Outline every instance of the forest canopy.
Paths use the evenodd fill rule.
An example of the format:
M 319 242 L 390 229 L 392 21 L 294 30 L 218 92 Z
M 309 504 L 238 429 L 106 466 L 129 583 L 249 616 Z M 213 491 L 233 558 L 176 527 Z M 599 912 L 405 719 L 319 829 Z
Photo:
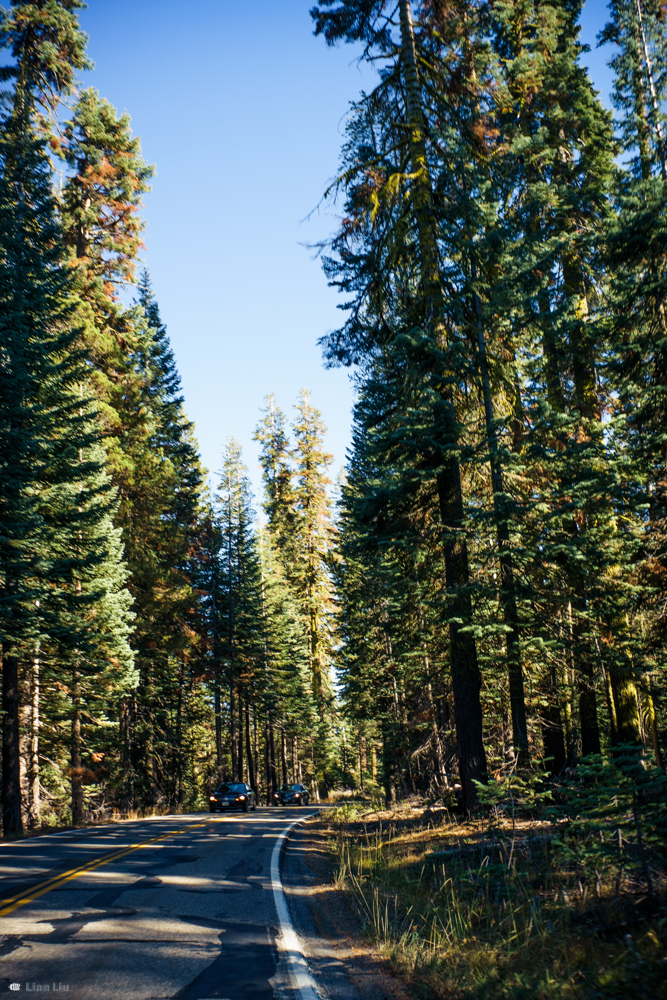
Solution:
M 667 18 L 654 0 L 612 0 L 599 40 L 610 51 L 614 114 L 605 108 L 582 63 L 578 1 L 324 0 L 311 11 L 314 33 L 328 45 L 351 43 L 377 70 L 377 85 L 350 106 L 336 179 L 326 193 L 338 227 L 320 247 L 323 269 L 343 309 L 343 323 L 320 338 L 325 364 L 350 367 L 356 390 L 351 449 L 337 477 L 325 445 L 325 420 L 304 387 L 290 415 L 268 394 L 255 429 L 264 486 L 256 501 L 238 441 L 225 438 L 220 473 L 208 478 L 185 407 L 177 365 L 142 253 L 142 200 L 154 173 L 125 114 L 77 78 L 89 65 L 78 0 L 15 0 L 2 15 L 3 86 L 0 129 L 0 641 L 2 649 L 2 833 L 142 812 L 206 808 L 209 792 L 222 780 L 247 781 L 268 805 L 280 784 L 304 781 L 316 801 L 336 786 L 358 789 L 390 802 L 416 795 L 471 811 L 489 802 L 489 784 L 515 772 L 564 783 L 581 764 L 664 772 L 667 575 L 667 284 L 665 104 Z

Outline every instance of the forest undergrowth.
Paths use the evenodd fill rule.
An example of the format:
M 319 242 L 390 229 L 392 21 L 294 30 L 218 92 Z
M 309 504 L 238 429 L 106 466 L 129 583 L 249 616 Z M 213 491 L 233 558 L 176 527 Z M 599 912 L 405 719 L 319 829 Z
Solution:
M 604 998 L 667 997 L 667 868 L 660 854 L 661 813 L 657 803 L 664 794 L 664 777 L 654 772 L 646 784 L 655 783 L 640 805 L 622 790 L 604 817 L 596 814 L 595 797 L 603 792 L 604 778 L 618 778 L 616 765 L 600 757 L 585 764 L 578 785 L 587 785 L 585 810 L 570 787 L 524 809 L 517 797 L 514 810 L 496 804 L 467 819 L 453 811 L 406 804 L 371 813 L 366 806 L 347 803 L 322 819 L 336 863 L 335 882 L 348 892 L 359 915 L 364 933 L 409 984 L 415 997 L 472 1000 L 590 1000 Z M 502 781 L 491 782 L 486 800 L 499 799 Z

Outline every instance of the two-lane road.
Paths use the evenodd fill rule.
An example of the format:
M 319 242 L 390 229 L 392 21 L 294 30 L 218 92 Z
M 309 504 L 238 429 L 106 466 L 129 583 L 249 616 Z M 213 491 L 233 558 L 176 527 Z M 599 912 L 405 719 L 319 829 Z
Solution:
M 278 837 L 298 817 L 313 814 L 313 809 L 264 809 L 252 814 L 197 814 L 129 822 L 0 845 L 0 994 L 18 996 L 26 992 L 57 992 L 77 1000 L 214 1000 L 285 1000 L 293 995 L 285 960 L 276 948 L 279 931 L 271 879 L 271 856 Z

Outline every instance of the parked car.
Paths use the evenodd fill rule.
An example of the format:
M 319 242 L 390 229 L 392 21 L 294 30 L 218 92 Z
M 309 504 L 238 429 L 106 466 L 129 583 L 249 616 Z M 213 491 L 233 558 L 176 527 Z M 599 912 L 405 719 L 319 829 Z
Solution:
M 218 811 L 222 812 L 233 809 L 240 809 L 245 812 L 256 809 L 256 797 L 252 787 L 244 783 L 234 783 L 222 782 L 210 797 L 209 802 L 209 808 L 211 813 Z
M 308 805 L 310 796 L 308 791 L 303 784 L 298 784 L 286 785 L 280 787 L 275 795 L 275 802 L 284 805 Z

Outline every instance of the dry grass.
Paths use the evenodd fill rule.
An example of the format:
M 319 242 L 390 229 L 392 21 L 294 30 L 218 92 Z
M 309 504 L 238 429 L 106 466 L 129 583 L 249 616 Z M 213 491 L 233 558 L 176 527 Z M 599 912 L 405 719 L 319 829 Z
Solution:
M 600 876 L 591 881 L 553 850 L 551 824 L 528 819 L 518 820 L 514 827 L 499 819 L 490 829 L 488 820 L 459 821 L 444 810 L 439 813 L 413 809 L 373 812 L 361 805 L 345 804 L 320 820 L 337 861 L 335 881 L 355 899 L 366 933 L 408 981 L 416 997 L 479 1000 L 655 1000 L 667 997 L 667 912 L 664 905 L 664 882 L 660 881 L 661 898 L 647 897 L 640 881 L 627 874 L 621 882 Z M 445 852 L 433 859 L 427 856 L 434 852 Z
M 87 828 L 95 828 L 127 821 L 154 818 L 170 815 L 177 815 L 185 811 L 180 807 L 170 809 L 157 807 L 140 810 L 131 809 L 124 812 L 107 810 L 95 817 L 90 817 L 81 824 L 75 825 L 69 823 L 43 822 L 41 826 L 24 831 L 23 835 L 15 836 L 0 836 L 0 841 L 12 841 L 29 839 L 45 835 Z M 208 810 L 200 808 L 191 811 L 203 812 Z

